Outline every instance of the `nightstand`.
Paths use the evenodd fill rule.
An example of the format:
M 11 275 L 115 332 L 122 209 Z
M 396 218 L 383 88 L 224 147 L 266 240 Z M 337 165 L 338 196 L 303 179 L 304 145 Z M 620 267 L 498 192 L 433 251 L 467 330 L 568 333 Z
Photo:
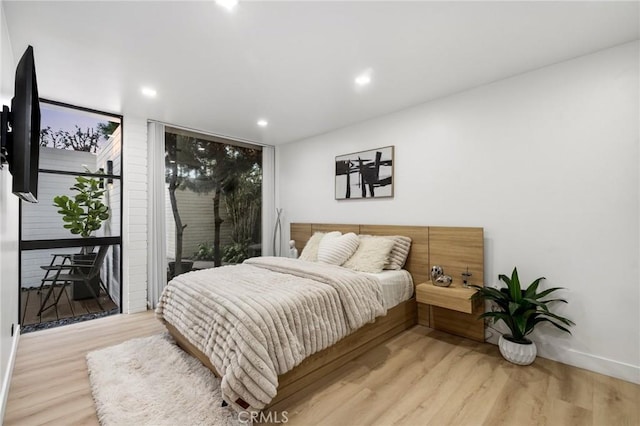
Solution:
M 419 323 L 433 328 L 479 341 L 484 341 L 484 320 L 476 318 L 484 311 L 482 301 L 471 301 L 470 297 L 477 291 L 472 288 L 467 288 L 454 284 L 448 287 L 435 286 L 430 281 L 416 285 L 416 299 L 418 303 Z

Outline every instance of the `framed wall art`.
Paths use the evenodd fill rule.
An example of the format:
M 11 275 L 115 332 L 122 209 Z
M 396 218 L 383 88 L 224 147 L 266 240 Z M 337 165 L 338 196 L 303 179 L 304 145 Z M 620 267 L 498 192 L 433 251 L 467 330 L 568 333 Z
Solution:
M 393 197 L 394 193 L 393 179 L 394 167 L 394 146 L 380 148 L 337 156 L 335 162 L 335 200 Z

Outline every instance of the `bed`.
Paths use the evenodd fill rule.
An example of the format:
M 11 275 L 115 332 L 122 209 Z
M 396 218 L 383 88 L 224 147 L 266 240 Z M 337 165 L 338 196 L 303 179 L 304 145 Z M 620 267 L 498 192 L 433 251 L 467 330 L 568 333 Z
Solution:
M 293 223 L 290 234 L 300 252 L 311 236 L 316 232 L 339 231 L 343 233 L 378 235 L 403 235 L 411 238 L 412 244 L 405 266 L 405 271 L 386 271 L 382 280 L 377 277 L 381 290 L 371 296 L 367 295 L 367 274 L 359 273 L 360 277 L 344 279 L 356 279 L 344 288 L 359 288 L 350 297 L 354 299 L 361 297 L 369 297 L 368 303 L 352 302 L 353 305 L 367 305 L 362 312 L 358 312 L 348 317 L 348 324 L 334 326 L 348 329 L 345 336 L 331 342 L 327 347 L 301 359 L 289 359 L 284 355 L 282 363 L 289 363 L 286 372 L 278 375 L 275 381 L 277 391 L 272 389 L 267 397 L 253 399 L 256 381 L 261 389 L 272 386 L 274 381 L 260 384 L 263 377 L 256 379 L 256 375 L 270 376 L 262 370 L 261 361 L 265 354 L 258 353 L 240 354 L 236 358 L 253 358 L 252 364 L 258 365 L 256 370 L 247 370 L 245 377 L 226 379 L 248 381 L 247 388 L 251 390 L 249 398 L 244 398 L 233 390 L 226 389 L 227 398 L 232 405 L 242 409 L 262 409 L 285 400 L 326 374 L 417 323 L 417 309 L 415 300 L 412 296 L 414 285 L 428 280 L 429 264 L 429 227 L 419 226 L 357 225 L 327 224 L 309 224 Z M 160 311 L 159 317 L 165 324 L 170 333 L 184 350 L 196 357 L 224 381 L 224 375 L 219 374 L 214 364 L 229 366 L 215 358 L 194 335 L 194 328 L 206 327 L 206 320 L 196 326 L 184 323 L 175 316 L 163 314 L 164 306 Z M 273 269 L 277 273 L 282 266 L 291 267 L 289 259 L 275 260 L 276 264 L 272 265 L 272 260 L 262 258 L 254 261 L 254 266 Z M 321 273 L 312 266 L 301 268 L 304 277 Z M 202 303 L 197 295 L 191 303 Z M 263 335 L 254 330 L 246 333 Z M 183 307 L 176 307 L 176 311 L 187 310 Z M 224 326 L 219 332 L 225 333 Z M 295 366 L 289 370 L 292 362 Z

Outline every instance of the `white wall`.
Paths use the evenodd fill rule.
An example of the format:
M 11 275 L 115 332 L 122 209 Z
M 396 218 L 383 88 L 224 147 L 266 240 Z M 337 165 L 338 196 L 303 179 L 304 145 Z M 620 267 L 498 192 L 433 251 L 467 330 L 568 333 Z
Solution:
M 12 359 L 15 355 L 18 334 L 12 335 L 12 326 L 18 323 L 18 207 L 19 199 L 11 193 L 12 179 L 6 165 L 0 172 L 0 381 L 0 422 L 1 424 L 11 375 Z M 12 70 L 15 66 L 8 35 L 3 6 L 0 1 L 0 81 L 2 85 L 0 93 L 0 105 L 8 105 L 12 91 L 13 76 L 7 76 L 8 70 Z
M 4 1 L 0 0 L 0 8 L 2 9 L 0 12 L 0 33 L 1 40 L 0 43 L 0 91 L 3 96 L 3 105 L 8 105 L 13 94 L 14 76 L 16 64 L 9 36 L 4 9 Z
M 640 383 L 639 234 L 639 132 L 638 41 L 537 70 L 371 121 L 277 148 L 279 206 L 284 208 L 286 222 L 306 222 L 404 224 L 485 227 L 485 283 L 496 284 L 498 273 L 509 273 L 517 265 L 522 279 L 530 282 L 541 275 L 547 276 L 546 286 L 565 286 L 569 304 L 556 309 L 576 322 L 572 337 L 542 326 L 534 337 L 543 356 Z M 394 199 L 334 201 L 334 156 L 342 154 L 395 144 L 395 195 Z
M 0 171 L 0 313 L 0 377 L 2 390 L 0 394 L 0 424 L 4 411 L 4 406 L 8 393 L 12 364 L 17 336 L 12 333 L 12 328 L 15 324 L 15 330 L 17 334 L 18 314 L 18 231 L 18 198 L 11 193 L 12 178 L 8 171 L 7 167 Z
M 132 313 L 144 311 L 147 307 L 147 213 L 148 191 L 147 164 L 147 120 L 136 117 L 125 116 L 122 123 L 123 139 L 123 230 L 122 234 L 123 244 L 123 312 Z
M 102 228 L 95 233 L 100 236 L 106 236 L 121 235 L 120 225 L 121 213 L 121 206 L 120 202 L 121 190 L 121 182 L 116 179 L 110 184 L 106 180 L 105 185 L 106 190 L 104 199 L 106 204 L 110 209 L 110 216 L 103 224 Z M 122 256 L 121 246 L 112 246 L 108 252 L 101 272 L 103 280 L 107 285 L 109 294 L 114 302 L 119 306 L 121 301 L 120 288 L 120 264 Z M 98 170 L 102 167 L 107 174 L 107 161 L 113 161 L 113 175 L 119 175 L 121 170 L 121 145 L 122 134 L 120 125 L 109 138 L 103 149 L 98 153 L 96 161 L 96 167 L 92 170 Z
M 96 232 L 96 235 L 103 236 L 121 235 L 120 225 L 121 209 L 120 203 L 121 187 L 119 180 L 114 180 L 111 185 L 105 180 L 105 193 L 104 202 L 110 209 L 110 216 L 103 224 L 102 228 Z M 113 175 L 119 175 L 121 170 L 121 147 L 122 142 L 120 125 L 109 138 L 105 146 L 97 153 L 95 170 L 102 168 L 107 174 L 107 161 L 113 161 Z

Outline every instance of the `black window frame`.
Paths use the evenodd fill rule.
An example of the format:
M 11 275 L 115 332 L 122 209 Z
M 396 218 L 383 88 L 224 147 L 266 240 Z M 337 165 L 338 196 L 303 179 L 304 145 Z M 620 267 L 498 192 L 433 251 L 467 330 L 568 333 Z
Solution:
M 116 237 L 94 237 L 89 239 L 72 237 L 61 239 L 22 240 L 22 221 L 23 217 L 22 208 L 24 201 L 20 200 L 19 205 L 18 246 L 18 311 L 19 315 L 18 322 L 22 326 L 22 251 L 50 249 L 111 245 L 112 246 L 119 245 L 121 254 L 125 251 L 122 238 L 123 228 L 124 206 L 124 147 L 124 119 L 122 115 L 79 106 L 43 98 L 39 98 L 39 102 L 64 108 L 111 117 L 120 121 L 121 136 L 120 143 L 120 175 L 110 174 L 101 174 L 43 169 L 39 169 L 37 173 L 92 177 L 98 177 L 120 181 L 120 235 Z M 123 262 L 121 257 L 119 268 L 119 287 L 120 299 L 118 308 L 119 314 L 123 312 Z

